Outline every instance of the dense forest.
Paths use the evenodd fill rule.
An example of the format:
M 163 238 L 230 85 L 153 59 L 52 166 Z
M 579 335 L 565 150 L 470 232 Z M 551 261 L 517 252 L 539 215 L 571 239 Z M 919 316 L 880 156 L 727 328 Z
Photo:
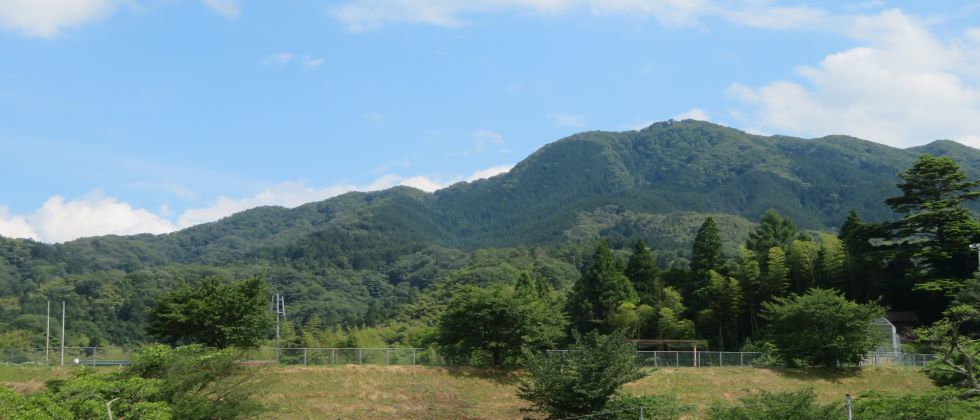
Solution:
M 860 302 L 878 301 L 894 310 L 916 310 L 925 321 L 937 318 L 948 301 L 941 278 L 959 285 L 976 267 L 975 259 L 957 250 L 950 272 L 934 272 L 918 263 L 937 256 L 910 253 L 901 238 L 917 234 L 903 224 L 902 177 L 922 155 L 953 156 L 967 179 L 980 179 L 980 151 L 945 140 L 905 150 L 844 136 L 809 139 L 759 136 L 704 122 L 670 120 L 639 131 L 581 133 L 545 146 L 506 173 L 489 179 L 455 185 L 431 194 L 405 187 L 370 193 L 352 193 L 295 208 L 262 207 L 170 234 L 94 237 L 55 245 L 0 237 L 0 348 L 43 345 L 45 301 L 68 302 L 68 345 L 134 344 L 150 341 L 145 330 L 149 309 L 160 294 L 186 282 L 196 284 L 209 277 L 227 280 L 260 277 L 286 297 L 293 345 L 424 345 L 432 342 L 432 328 L 453 297 L 466 288 L 512 287 L 524 277 L 563 305 L 596 307 L 581 288 L 583 279 L 608 276 L 627 280 L 623 298 L 604 312 L 573 311 L 572 325 L 609 324 L 646 316 L 641 337 L 706 337 L 714 348 L 739 348 L 759 329 L 758 309 L 765 300 L 817 286 L 833 288 Z M 971 217 L 978 207 L 969 198 L 959 203 Z

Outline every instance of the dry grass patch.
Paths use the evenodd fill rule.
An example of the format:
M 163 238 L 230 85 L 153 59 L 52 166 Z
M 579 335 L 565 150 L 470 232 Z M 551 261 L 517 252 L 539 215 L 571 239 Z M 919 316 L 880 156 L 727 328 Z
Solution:
M 454 368 L 411 366 L 340 366 L 336 367 L 291 367 L 267 370 L 260 398 L 272 406 L 272 410 L 265 415 L 270 418 L 357 418 L 380 417 L 417 418 L 520 418 L 523 404 L 516 396 L 516 377 L 510 373 L 467 368 Z
M 845 394 L 858 395 L 867 391 L 875 391 L 885 393 L 921 393 L 936 388 L 919 369 L 898 367 L 873 367 L 832 371 L 820 369 L 790 369 L 734 368 L 664 368 L 639 381 L 626 385 L 624 389 L 635 394 L 675 394 L 681 402 L 694 405 L 702 409 L 717 401 L 733 401 L 741 397 L 762 391 L 794 391 L 807 386 L 812 387 L 821 402 L 842 401 Z

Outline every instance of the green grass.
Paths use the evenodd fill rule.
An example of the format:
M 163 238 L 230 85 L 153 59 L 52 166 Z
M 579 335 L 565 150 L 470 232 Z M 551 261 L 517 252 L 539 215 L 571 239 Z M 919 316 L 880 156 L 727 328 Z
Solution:
M 515 396 L 519 377 L 514 373 L 465 368 L 354 365 L 330 367 L 257 367 L 256 372 L 260 388 L 257 397 L 271 408 L 263 417 L 296 419 L 311 418 L 520 418 L 527 414 L 519 410 L 526 405 Z M 922 393 L 935 387 L 917 368 L 872 367 L 862 369 L 831 371 L 818 369 L 706 368 L 667 368 L 656 370 L 644 379 L 627 385 L 626 391 L 636 394 L 675 394 L 681 402 L 697 406 L 700 412 L 715 401 L 731 401 L 758 391 L 793 391 L 805 386 L 813 387 L 821 402 L 841 400 L 846 392 L 855 395 L 872 390 L 884 393 Z M 45 380 L 65 376 L 74 368 L 59 368 L 0 366 L 0 383 L 24 393 L 39 390 Z

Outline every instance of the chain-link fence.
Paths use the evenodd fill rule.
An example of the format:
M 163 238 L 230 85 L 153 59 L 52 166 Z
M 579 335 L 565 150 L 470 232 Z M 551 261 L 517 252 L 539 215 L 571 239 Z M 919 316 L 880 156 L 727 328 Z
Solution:
M 420 365 L 441 366 L 447 364 L 434 348 L 280 348 L 278 352 L 279 365 L 342 365 L 353 364 L 376 365 Z M 52 348 L 46 353 L 45 348 L 0 348 L 0 363 L 46 365 L 79 365 L 100 366 L 129 364 L 130 350 L 118 347 L 65 347 L 63 363 L 60 348 Z M 744 367 L 759 366 L 768 360 L 765 354 L 756 352 L 682 351 L 638 351 L 636 360 L 639 365 L 647 367 Z M 880 366 L 887 365 L 923 367 L 936 356 L 929 354 L 890 352 L 869 353 L 859 366 Z M 246 351 L 242 356 L 243 360 L 255 362 L 276 363 L 277 353 L 275 347 L 262 347 Z M 550 350 L 556 354 L 566 354 L 569 350 Z
M 17 364 L 52 365 L 120 365 L 128 364 L 130 353 L 128 349 L 117 347 L 65 347 L 63 357 L 61 347 L 47 349 L 43 348 L 0 348 L 0 363 Z
M 684 351 L 637 351 L 637 364 L 649 367 L 750 367 L 763 365 L 769 360 L 764 353 L 756 352 L 685 351 Z M 891 352 L 869 353 L 859 366 L 878 366 L 891 365 L 921 367 L 935 358 L 935 355 Z M 552 350 L 551 353 L 562 354 L 569 350 Z

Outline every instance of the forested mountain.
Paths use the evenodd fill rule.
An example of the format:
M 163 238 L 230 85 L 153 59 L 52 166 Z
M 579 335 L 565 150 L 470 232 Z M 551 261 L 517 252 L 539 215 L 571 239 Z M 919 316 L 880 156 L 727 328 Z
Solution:
M 709 123 L 690 120 L 661 122 L 639 131 L 581 133 L 544 146 L 505 174 L 428 193 L 406 187 L 367 193 L 356 192 L 294 208 L 262 207 L 170 234 L 93 237 L 56 245 L 0 237 L 0 322 L 21 331 L 37 331 L 45 299 L 73 301 L 75 329 L 89 339 L 118 342 L 141 341 L 145 309 L 154 296 L 178 282 L 215 274 L 230 277 L 262 275 L 286 295 L 298 323 L 315 316 L 325 324 L 361 322 L 367 317 L 387 316 L 382 308 L 413 300 L 432 283 L 443 279 L 476 284 L 513 279 L 523 271 L 533 272 L 560 288 L 571 285 L 598 238 L 608 240 L 613 249 L 626 249 L 638 238 L 649 244 L 662 268 L 685 265 L 695 232 L 707 215 L 715 218 L 730 256 L 766 210 L 774 209 L 806 230 L 825 231 L 838 228 L 853 208 L 866 221 L 883 221 L 895 218 L 883 200 L 897 194 L 897 175 L 923 153 L 954 157 L 972 178 L 980 176 L 980 151 L 947 140 L 904 150 L 846 136 L 805 139 L 782 136 L 759 136 Z

